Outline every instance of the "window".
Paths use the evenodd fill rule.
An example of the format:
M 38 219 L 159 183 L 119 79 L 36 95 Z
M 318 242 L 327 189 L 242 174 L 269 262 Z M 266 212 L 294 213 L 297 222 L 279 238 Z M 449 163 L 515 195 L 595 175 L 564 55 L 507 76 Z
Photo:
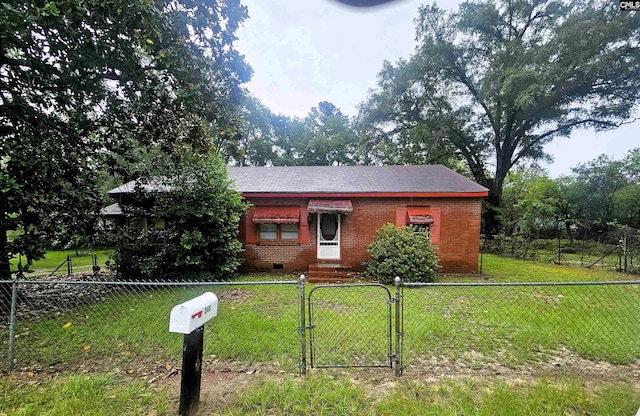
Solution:
M 166 227 L 165 218 L 134 218 L 128 220 L 128 224 L 131 228 L 140 230 L 163 229 Z
M 149 228 L 162 229 L 166 228 L 165 219 L 163 218 L 152 218 L 148 220 L 148 222 Z
M 284 240 L 298 240 L 298 224 L 281 224 L 280 227 L 281 235 L 281 239 Z
M 251 241 L 254 243 L 258 241 L 267 242 L 299 242 L 300 206 L 259 206 L 254 208 L 253 214 L 250 214 L 251 227 L 247 227 L 247 242 Z M 257 241 L 250 240 L 250 234 L 257 235 Z M 253 234 L 255 231 L 254 224 L 257 229 L 257 233 Z
M 278 229 L 277 224 L 260 224 L 259 227 L 259 236 L 260 240 L 277 240 L 278 233 Z
M 419 230 L 418 232 L 423 232 L 427 234 L 432 244 L 439 245 L 440 241 L 441 225 L 441 208 L 437 207 L 417 207 L 415 206 L 396 210 L 396 225 L 410 225 Z
M 297 241 L 299 232 L 299 224 L 268 224 L 259 224 L 259 239 L 262 241 Z
M 130 228 L 142 230 L 146 230 L 147 228 L 147 218 L 134 218 L 132 219 L 128 219 L 128 224 Z
M 414 234 L 427 234 L 425 235 L 429 236 L 429 224 L 411 224 L 412 228 L 413 226 Z

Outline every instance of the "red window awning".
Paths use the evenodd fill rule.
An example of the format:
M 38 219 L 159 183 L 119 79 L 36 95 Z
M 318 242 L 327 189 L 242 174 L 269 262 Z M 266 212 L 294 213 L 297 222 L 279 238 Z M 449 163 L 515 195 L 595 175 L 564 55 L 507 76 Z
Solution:
M 253 223 L 262 224 L 295 224 L 299 223 L 299 216 L 300 208 L 297 206 L 273 206 L 271 207 L 255 207 L 254 214 L 252 220 Z
M 322 213 L 341 214 L 350 215 L 353 211 L 352 204 L 350 200 L 310 200 L 308 206 L 308 213 Z
M 431 215 L 431 210 L 427 207 L 412 207 L 407 208 L 407 212 L 409 219 L 409 224 L 424 225 L 429 225 L 435 223 L 434 219 Z

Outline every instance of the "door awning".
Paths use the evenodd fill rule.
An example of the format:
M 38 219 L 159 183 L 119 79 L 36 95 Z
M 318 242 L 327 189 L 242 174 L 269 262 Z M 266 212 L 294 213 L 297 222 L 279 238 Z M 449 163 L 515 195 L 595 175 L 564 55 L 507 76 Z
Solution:
M 299 216 L 300 208 L 297 206 L 274 206 L 270 207 L 256 207 L 253 215 L 252 222 L 259 224 L 295 224 L 299 223 Z
M 350 200 L 310 200 L 308 206 L 308 213 L 322 213 L 341 214 L 350 215 L 353 211 L 352 204 Z
M 430 214 L 430 208 L 424 207 L 416 207 L 412 208 L 407 208 L 407 212 L 409 219 L 409 224 L 425 225 L 429 225 L 435 223 L 434 218 Z

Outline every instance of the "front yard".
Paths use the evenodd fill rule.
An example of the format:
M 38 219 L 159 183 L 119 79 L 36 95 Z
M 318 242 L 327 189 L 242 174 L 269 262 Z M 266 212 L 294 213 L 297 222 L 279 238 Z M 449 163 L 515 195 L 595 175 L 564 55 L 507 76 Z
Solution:
M 300 306 L 296 285 L 237 285 L 206 287 L 178 287 L 130 286 L 112 293 L 91 294 L 92 299 L 77 299 L 69 305 L 53 304 L 37 322 L 24 319 L 17 323 L 16 370 L 4 379 L 0 414 L 173 414 L 178 404 L 181 336 L 167 332 L 169 308 L 208 289 L 220 297 L 218 316 L 206 326 L 203 399 L 204 414 L 458 414 L 634 414 L 640 404 L 640 285 L 593 286 L 485 287 L 454 287 L 404 288 L 405 375 L 396 379 L 391 369 L 365 370 L 311 370 L 305 379 L 298 378 L 299 349 L 298 324 Z M 629 276 L 598 270 L 576 269 L 532 263 L 484 255 L 484 276 L 441 276 L 439 281 L 504 282 L 619 281 Z M 356 296 L 333 308 L 347 317 L 353 309 L 349 305 L 367 303 Z M 241 281 L 295 280 L 295 276 L 245 276 Z M 86 400 L 55 401 L 55 397 L 86 397 Z M 96 406 L 79 410 L 86 401 L 96 402 Z M 344 334 L 343 340 L 352 339 L 352 343 L 367 342 Z M 25 297 L 24 303 L 39 303 L 38 299 Z M 29 400 L 17 400 L 27 392 Z M 101 405 L 113 397 L 113 405 Z

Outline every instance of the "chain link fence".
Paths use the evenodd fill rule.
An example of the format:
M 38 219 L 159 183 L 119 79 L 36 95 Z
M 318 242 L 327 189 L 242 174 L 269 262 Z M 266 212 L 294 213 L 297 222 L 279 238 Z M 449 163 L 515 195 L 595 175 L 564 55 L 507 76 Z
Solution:
M 0 333 L 7 355 L 0 368 L 34 372 L 83 371 L 133 371 L 137 367 L 165 367 L 170 370 L 180 366 L 183 335 L 168 332 L 170 310 L 174 306 L 208 291 L 215 292 L 219 299 L 218 316 L 206 325 L 204 355 L 209 362 L 237 362 L 241 364 L 265 363 L 290 371 L 297 371 L 300 352 L 297 333 L 299 324 L 299 298 L 296 288 L 297 281 L 251 282 L 141 282 L 107 281 L 108 276 L 95 276 L 90 280 L 71 280 L 65 277 L 45 280 L 21 280 L 0 282 L 1 289 L 13 288 L 16 292 L 13 315 L 10 302 L 0 305 Z
M 614 230 L 602 236 L 598 241 L 577 239 L 532 239 L 521 236 L 511 236 L 497 235 L 491 240 L 483 240 L 481 246 L 481 254 L 492 254 L 525 260 L 529 260 L 549 264 L 559 264 L 570 267 L 615 271 L 626 273 L 640 274 L 640 230 L 626 228 L 621 230 Z
M 333 367 L 390 367 L 392 363 L 392 300 L 391 293 L 385 286 L 372 284 L 361 285 L 323 285 L 312 288 L 308 296 L 309 314 L 309 326 L 310 364 L 312 368 Z
M 138 368 L 157 368 L 175 371 L 180 366 L 182 335 L 167 332 L 171 307 L 208 291 L 215 292 L 219 299 L 218 316 L 205 326 L 205 361 L 220 365 L 263 366 L 292 373 L 306 370 L 307 357 L 315 360 L 315 366 L 380 366 L 397 365 L 402 356 L 405 373 L 453 374 L 482 372 L 494 374 L 514 369 L 539 369 L 563 367 L 599 368 L 605 363 L 608 367 L 640 372 L 640 281 L 617 282 L 551 283 L 470 283 L 404 284 L 397 296 L 395 289 L 378 286 L 363 289 L 335 286 L 324 288 L 292 281 L 262 282 L 130 282 L 108 281 L 108 276 L 95 275 L 90 279 L 72 280 L 65 277 L 37 280 L 26 279 L 0 282 L 0 288 L 16 289 L 13 315 L 10 302 L 0 305 L 0 335 L 7 355 L 0 368 L 31 372 L 134 371 Z
M 600 363 L 628 365 L 640 363 L 640 281 L 626 282 L 532 283 L 458 283 L 426 284 L 406 283 L 404 290 L 404 359 L 407 372 L 429 372 L 438 374 L 484 372 L 499 374 L 510 369 L 573 367 L 593 367 Z

